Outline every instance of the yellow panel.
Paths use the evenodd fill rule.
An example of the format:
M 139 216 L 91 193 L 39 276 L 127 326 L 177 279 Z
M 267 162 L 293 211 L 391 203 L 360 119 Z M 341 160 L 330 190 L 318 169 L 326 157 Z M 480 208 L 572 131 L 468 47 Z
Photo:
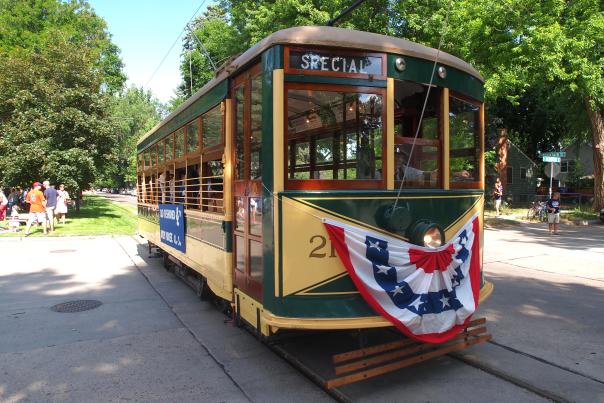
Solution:
M 485 153 L 484 155 L 485 149 L 485 129 L 484 131 L 485 123 L 485 109 L 484 104 L 481 104 L 480 109 L 480 118 L 479 135 L 480 157 L 480 183 L 481 189 L 485 190 Z
M 162 243 L 158 236 L 159 232 L 159 225 L 155 224 L 143 219 L 139 219 L 139 232 L 148 240 L 206 278 L 210 287 L 215 294 L 226 300 L 232 300 L 233 285 L 232 281 L 231 254 L 193 238 L 187 236 L 186 241 L 186 253 L 184 254 L 178 250 Z
M 265 319 L 264 319 L 266 315 L 264 310 L 262 304 L 256 301 L 242 292 L 239 288 L 234 291 L 238 297 L 239 306 L 236 305 L 236 309 L 238 308 L 239 313 L 242 319 L 243 319 L 253 327 L 256 329 L 258 328 L 258 320 L 260 320 L 260 329 L 262 334 L 266 336 L 270 334 L 269 326 Z M 237 298 L 235 298 L 235 303 L 237 303 Z
M 386 136 L 386 154 L 387 166 L 384 172 L 385 172 L 387 180 L 387 189 L 391 190 L 394 189 L 394 174 L 395 170 L 394 165 L 394 78 L 387 78 L 387 97 Z
M 443 140 L 442 138 L 443 165 L 442 169 L 443 187 L 445 189 L 450 189 L 450 148 L 449 107 L 449 88 L 443 88 L 442 99 L 442 114 Z
M 327 233 L 321 220 L 313 215 L 337 219 L 336 217 L 317 210 L 295 201 L 284 198 L 282 204 L 283 214 L 282 223 L 284 252 L 283 257 L 283 294 L 287 295 L 295 293 L 339 274 L 344 273 L 345 269 L 332 247 Z
M 273 167 L 273 196 L 284 189 L 284 106 L 284 73 L 283 69 L 277 69 L 273 71 Z M 279 222 L 275 218 L 274 223 L 274 272 L 275 296 L 279 296 L 279 285 L 280 281 L 279 274 Z M 279 216 L 279 207 L 274 196 L 272 201 L 274 218 Z

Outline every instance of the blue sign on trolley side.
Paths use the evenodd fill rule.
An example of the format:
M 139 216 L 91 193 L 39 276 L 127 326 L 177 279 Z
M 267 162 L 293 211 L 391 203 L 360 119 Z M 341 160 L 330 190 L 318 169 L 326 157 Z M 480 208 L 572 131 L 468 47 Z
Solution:
M 160 228 L 160 238 L 161 242 L 170 246 L 184 253 L 186 251 L 185 238 L 185 229 L 184 210 L 182 205 L 164 204 L 159 204 Z

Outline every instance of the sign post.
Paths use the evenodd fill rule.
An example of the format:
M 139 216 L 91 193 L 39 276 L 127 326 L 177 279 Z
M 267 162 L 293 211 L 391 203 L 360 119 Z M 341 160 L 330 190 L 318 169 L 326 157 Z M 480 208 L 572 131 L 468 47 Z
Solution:
M 558 164 L 561 162 L 561 158 L 566 157 L 566 152 L 562 151 L 560 152 L 549 152 L 541 154 L 543 162 L 549 162 L 550 173 L 549 196 L 550 200 L 552 196 L 552 188 L 554 173 L 554 164 Z M 558 168 L 556 175 L 557 176 L 559 172 Z

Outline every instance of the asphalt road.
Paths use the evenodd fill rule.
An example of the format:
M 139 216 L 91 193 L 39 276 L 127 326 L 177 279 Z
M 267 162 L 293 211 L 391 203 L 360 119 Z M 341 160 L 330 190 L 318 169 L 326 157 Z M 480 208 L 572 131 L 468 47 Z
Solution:
M 161 260 L 148 257 L 144 240 L 137 237 L 81 237 L 77 238 L 1 239 L 0 250 L 3 260 L 0 270 L 0 402 L 44 401 L 193 401 L 318 402 L 332 400 L 328 395 L 248 333 L 227 322 L 211 303 L 199 301 L 188 287 L 162 268 Z M 562 227 L 562 236 L 550 238 L 543 223 L 486 230 L 485 235 L 485 276 L 496 285 L 494 295 L 480 307 L 479 315 L 485 315 L 494 341 L 445 357 L 342 388 L 342 393 L 354 401 L 418 402 L 520 402 L 555 401 L 604 402 L 604 268 L 604 226 Z M 100 308 L 67 315 L 50 311 L 49 306 L 74 299 L 95 299 L 104 303 Z M 302 347 L 319 352 L 323 346 L 303 340 Z M 131 196 L 107 195 L 128 204 Z

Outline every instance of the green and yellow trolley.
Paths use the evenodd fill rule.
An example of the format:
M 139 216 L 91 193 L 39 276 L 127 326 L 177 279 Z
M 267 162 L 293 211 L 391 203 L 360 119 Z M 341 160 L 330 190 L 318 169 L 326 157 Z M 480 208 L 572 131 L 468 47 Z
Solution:
M 481 233 L 484 197 L 484 131 L 483 78 L 472 66 L 449 54 L 401 39 L 339 28 L 315 26 L 285 29 L 270 35 L 221 68 L 206 85 L 141 139 L 137 145 L 139 233 L 197 279 L 202 294 L 204 287 L 231 305 L 236 315 L 266 337 L 284 329 L 357 329 L 392 326 L 365 303 L 335 252 L 321 220 L 327 217 L 423 245 L 440 244 L 457 232 L 468 218 L 478 214 Z M 185 253 L 161 240 L 159 207 L 163 204 L 183 205 L 185 224 Z M 481 279 L 480 300 L 486 299 L 492 290 L 492 285 Z M 386 214 L 396 200 L 405 207 L 402 214 Z

